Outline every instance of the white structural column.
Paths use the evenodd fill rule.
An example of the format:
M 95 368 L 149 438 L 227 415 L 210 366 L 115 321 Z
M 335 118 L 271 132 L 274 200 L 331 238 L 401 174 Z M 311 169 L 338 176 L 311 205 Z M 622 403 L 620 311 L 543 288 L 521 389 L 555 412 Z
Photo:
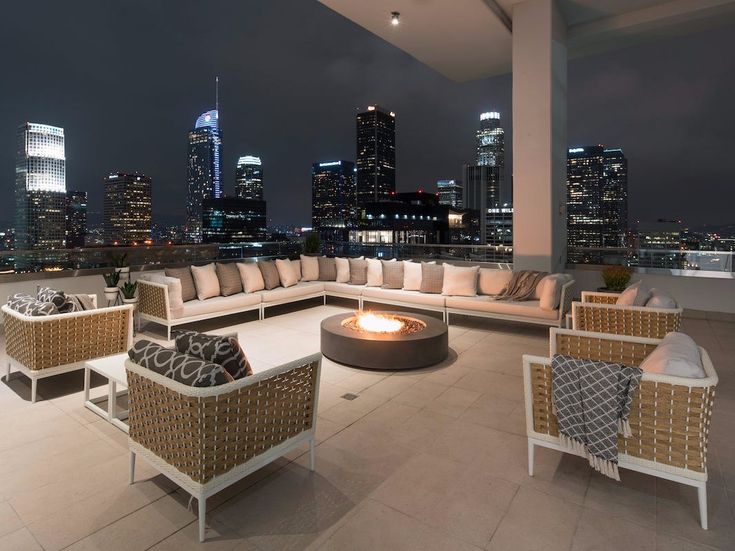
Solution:
M 554 0 L 527 0 L 514 5 L 512 38 L 513 134 L 514 268 L 519 269 L 534 269 L 552 272 L 561 270 L 566 262 L 566 207 L 567 103 L 566 95 L 567 68 L 566 25 Z

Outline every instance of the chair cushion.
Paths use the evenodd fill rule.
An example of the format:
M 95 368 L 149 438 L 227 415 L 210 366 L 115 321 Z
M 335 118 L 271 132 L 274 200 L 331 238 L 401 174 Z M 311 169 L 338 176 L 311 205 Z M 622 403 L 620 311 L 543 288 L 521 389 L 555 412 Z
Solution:
M 465 267 L 461 267 L 448 264 L 443 264 L 444 268 L 442 294 L 450 296 L 477 296 L 477 286 L 479 266 Z
M 408 291 L 400 289 L 392 289 L 369 287 L 363 287 L 362 296 L 366 299 L 376 299 L 375 302 L 379 302 L 382 300 L 394 301 L 427 306 L 444 308 L 445 303 L 445 298 L 438 294 L 430 294 L 413 291 Z
M 55 305 L 59 313 L 69 313 L 77 311 L 76 305 L 63 291 L 57 290 L 47 287 L 38 287 L 36 299 L 41 302 L 45 303 L 50 302 Z
M 509 270 L 490 269 L 486 268 L 480 268 L 478 278 L 478 292 L 482 295 L 498 295 L 506 288 L 511 279 L 513 272 Z
M 491 297 L 481 295 L 476 297 L 446 297 L 446 307 L 454 309 L 482 312 L 490 314 L 510 315 L 514 316 L 552 320 L 556 320 L 559 315 L 558 311 L 549 311 L 541 309 L 539 300 L 519 301 L 505 301 L 495 300 Z
M 617 299 L 616 304 L 630 306 L 644 306 L 650 297 L 651 293 L 648 287 L 640 280 L 639 280 L 626 288 Z
M 269 260 L 267 261 L 258 261 L 257 265 L 261 272 L 264 281 L 265 289 L 268 290 L 273 289 L 280 286 L 280 277 L 274 261 Z
M 252 374 L 252 369 L 248 360 L 237 339 L 231 336 L 210 335 L 193 331 L 180 331 L 175 338 L 175 347 L 178 352 L 199 358 L 205 361 L 221 365 L 236 380 Z
M 300 255 L 301 267 L 302 281 L 315 281 L 319 279 L 319 266 L 318 257 L 314 256 L 310 256 Z
M 165 276 L 179 279 L 181 284 L 181 291 L 182 301 L 186 302 L 197 298 L 197 293 L 190 267 L 186 267 L 182 268 L 168 268 L 164 270 Z
M 260 304 L 262 296 L 258 293 L 239 293 L 226 297 L 221 296 L 208 299 L 204 301 L 192 301 L 185 303 L 179 315 L 173 317 L 180 318 L 186 318 L 194 316 L 200 316 L 215 313 L 222 315 L 242 311 Z
M 350 278 L 350 268 L 349 259 L 347 258 L 335 257 L 336 273 L 336 282 L 341 283 L 348 283 Z
M 220 290 L 220 294 L 223 296 L 227 296 L 242 292 L 243 288 L 242 281 L 236 264 L 232 263 L 222 264 L 224 263 L 216 263 L 216 274 L 219 282 Z
M 169 301 L 169 306 L 171 310 L 171 315 L 174 317 L 180 316 L 184 303 L 182 296 L 182 286 L 181 279 L 174 277 L 170 277 L 160 274 L 143 274 L 137 279 L 144 281 L 148 281 L 166 285 L 168 289 Z
M 691 378 L 702 378 L 706 377 L 699 349 L 693 339 L 686 334 L 670 331 L 652 353 L 644 359 L 640 366 L 644 372 Z
M 255 262 L 250 262 L 246 263 L 237 263 L 237 267 L 242 281 L 244 292 L 251 293 L 265 289 L 265 284 L 261 270 Z
M 404 267 L 403 262 L 400 262 L 395 259 L 389 260 L 391 261 L 381 260 L 383 272 L 383 287 L 390 289 L 402 289 L 404 282 Z
M 349 283 L 352 285 L 364 285 L 367 283 L 368 273 L 368 261 L 364 259 L 349 259 L 350 276 Z
M 205 300 L 209 298 L 215 297 L 220 295 L 220 287 L 214 262 L 203 266 L 192 266 L 191 271 L 199 300 Z
M 278 273 L 280 284 L 284 287 L 289 287 L 297 284 L 298 280 L 297 276 L 291 264 L 290 260 L 276 259 L 275 264 Z
M 331 292 L 352 295 L 358 297 L 361 295 L 364 288 L 364 286 L 354 285 L 348 283 L 328 282 L 324 282 L 324 288 L 327 293 Z
M 7 306 L 21 314 L 29 316 L 46 316 L 59 314 L 57 307 L 51 302 L 42 302 L 31 296 L 23 293 L 18 293 L 8 297 Z
M 301 281 L 297 285 L 287 288 L 280 288 L 264 291 L 261 294 L 263 303 L 268 303 L 292 300 L 297 300 L 305 296 L 319 293 L 324 291 L 324 283 L 320 282 L 305 282 Z
M 164 347 L 157 343 L 143 339 L 136 342 L 128 352 L 130 359 L 135 363 L 178 382 L 195 387 L 206 387 L 217 386 L 234 380 L 230 374 L 220 365 Z
M 441 264 L 422 262 L 421 265 L 421 277 L 420 292 L 425 293 L 438 294 L 442 293 L 444 272 L 444 266 Z
M 645 305 L 648 307 L 670 309 L 676 309 L 678 306 L 674 298 L 665 291 L 657 288 L 650 289 L 651 295 Z
M 337 274 L 336 267 L 336 263 L 334 258 L 329 258 L 325 256 L 317 257 L 319 275 L 318 278 L 319 281 L 336 281 Z
M 383 275 L 382 260 L 375 258 L 369 258 L 367 261 L 367 286 L 376 287 L 382 286 L 384 282 Z

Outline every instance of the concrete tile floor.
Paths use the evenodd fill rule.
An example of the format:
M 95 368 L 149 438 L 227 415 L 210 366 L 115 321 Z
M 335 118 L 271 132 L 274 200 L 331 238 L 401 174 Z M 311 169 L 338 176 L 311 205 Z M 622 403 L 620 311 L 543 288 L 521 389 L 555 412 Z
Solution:
M 221 550 L 342 549 L 492 550 L 671 549 L 735 549 L 735 323 L 688 319 L 683 329 L 708 349 L 720 377 L 712 428 L 709 500 L 710 531 L 699 529 L 695 489 L 624 470 L 620 484 L 592 472 L 583 460 L 549 450 L 537 450 L 536 476 L 528 478 L 520 358 L 523 353 L 547 354 L 548 331 L 540 328 L 454 316 L 450 333 L 451 357 L 438 367 L 408 372 L 367 372 L 324 361 L 320 394 L 316 474 L 308 472 L 305 450 L 296 451 L 210 499 L 206 548 Z M 18 374 L 0 384 L 0 549 L 158 550 L 198 548 L 195 514 L 188 507 L 188 496 L 140 460 L 136 484 L 128 486 L 126 435 L 83 407 L 81 372 L 39 382 L 40 403 L 29 404 L 29 382 Z M 265 321 L 254 320 L 253 313 L 195 324 L 195 329 L 218 333 L 237 332 L 257 371 L 319 350 L 318 325 L 324 317 L 353 308 L 352 303 L 336 301 L 326 307 L 316 303 L 273 309 Z M 162 329 L 148 325 L 138 337 L 164 341 Z M 95 378 L 97 395 L 105 392 L 104 380 Z M 359 395 L 353 402 L 341 398 L 346 392 Z

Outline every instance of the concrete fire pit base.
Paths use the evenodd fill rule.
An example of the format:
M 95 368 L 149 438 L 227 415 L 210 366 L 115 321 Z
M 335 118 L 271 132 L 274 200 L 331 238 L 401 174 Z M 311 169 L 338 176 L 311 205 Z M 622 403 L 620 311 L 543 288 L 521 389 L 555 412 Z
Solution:
M 359 332 L 342 325 L 344 321 L 354 316 L 353 313 L 335 315 L 323 320 L 321 324 L 321 351 L 324 356 L 338 363 L 361 368 L 394 370 L 426 367 L 442 362 L 448 355 L 448 329 L 446 324 L 434 318 L 418 314 L 401 312 L 380 312 L 380 314 L 390 314 L 422 321 L 425 325 L 424 329 L 410 334 L 394 333 L 379 333 Z

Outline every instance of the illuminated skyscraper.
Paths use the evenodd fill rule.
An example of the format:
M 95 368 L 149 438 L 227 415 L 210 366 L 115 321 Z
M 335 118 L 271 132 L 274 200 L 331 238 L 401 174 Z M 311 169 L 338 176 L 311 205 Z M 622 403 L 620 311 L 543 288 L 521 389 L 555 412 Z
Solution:
M 356 119 L 357 133 L 357 151 L 356 160 L 357 176 L 356 191 L 358 204 L 389 199 L 396 187 L 395 176 L 395 113 L 382 110 L 379 106 L 368 106 L 366 111 L 358 114 Z
M 151 179 L 143 174 L 135 173 L 112 173 L 104 179 L 105 187 L 105 192 L 103 214 L 104 218 L 103 229 L 104 242 L 109 245 L 116 244 L 122 245 L 139 244 L 151 241 L 152 207 Z
M 85 246 L 85 239 L 87 232 L 87 192 L 81 191 L 66 191 L 66 244 L 67 248 L 77 248 Z
M 461 180 L 438 180 L 437 185 L 440 204 L 447 205 L 457 209 L 463 208 L 463 188 Z
M 16 180 L 16 249 L 56 249 L 65 247 L 66 218 L 65 143 L 63 128 L 33 123 L 27 123 L 18 127 L 17 136 Z
M 328 161 L 313 163 L 312 174 L 312 225 L 325 239 L 345 240 L 350 227 L 355 223 L 356 214 L 355 197 L 355 164 L 349 161 Z
M 221 133 L 218 123 L 218 110 L 214 109 L 201 114 L 196 121 L 194 130 L 189 131 L 187 214 L 187 230 L 190 241 L 201 242 L 202 214 L 202 200 L 209 198 L 218 198 L 221 194 L 221 167 L 220 163 L 222 144 Z
M 236 174 L 235 193 L 237 197 L 245 199 L 259 200 L 263 200 L 263 171 L 261 159 L 259 157 L 247 155 L 239 158 L 237 163 Z

